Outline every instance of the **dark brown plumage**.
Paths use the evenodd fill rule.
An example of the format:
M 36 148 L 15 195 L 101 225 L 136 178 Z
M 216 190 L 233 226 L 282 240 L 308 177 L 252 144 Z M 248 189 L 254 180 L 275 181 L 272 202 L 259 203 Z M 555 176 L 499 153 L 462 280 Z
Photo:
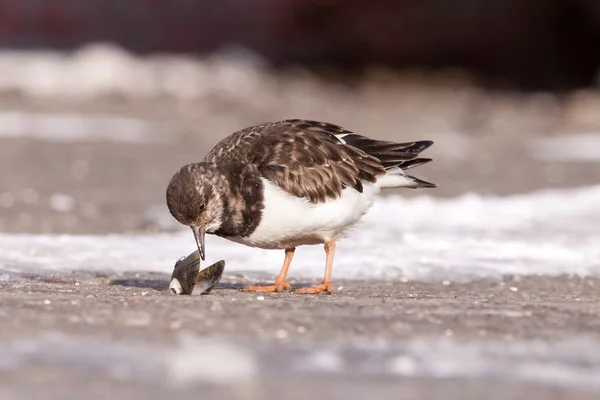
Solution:
M 432 161 L 425 158 L 418 158 L 418 154 L 430 146 L 434 142 L 428 141 L 401 143 L 374 140 L 353 133 L 337 125 L 322 122 L 292 119 L 245 128 L 231 135 L 217 144 L 205 158 L 204 162 L 251 164 L 256 165 L 261 175 L 292 195 L 309 199 L 314 204 L 339 197 L 345 187 L 351 187 L 362 193 L 362 181 L 374 183 L 377 176 L 386 174 L 386 169 L 396 166 L 406 169 Z
M 285 249 L 286 257 L 279 276 L 274 285 L 263 287 L 246 287 L 244 291 L 289 291 L 290 285 L 285 281 L 296 246 L 325 243 L 326 265 L 323 283 L 314 287 L 299 289 L 296 293 L 312 294 L 330 290 L 333 261 L 337 239 L 358 222 L 373 204 L 373 197 L 383 189 L 403 187 L 408 188 L 436 187 L 435 185 L 405 174 L 405 170 L 432 161 L 427 158 L 419 158 L 419 153 L 431 146 L 432 141 L 421 141 L 398 143 L 370 139 L 329 123 L 294 119 L 253 126 L 234 133 L 217 144 L 201 162 L 184 166 L 173 177 L 167 188 L 167 201 L 170 212 L 180 223 L 192 227 L 201 257 L 204 257 L 204 233 L 221 236 L 238 243 L 268 249 Z

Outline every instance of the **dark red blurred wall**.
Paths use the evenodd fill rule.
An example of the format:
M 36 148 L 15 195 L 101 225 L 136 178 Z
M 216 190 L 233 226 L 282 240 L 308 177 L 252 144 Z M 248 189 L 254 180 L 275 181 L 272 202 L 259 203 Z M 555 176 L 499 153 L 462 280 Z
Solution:
M 590 84 L 597 70 L 600 59 L 600 0 L 363 0 L 33 0 L 0 0 L 0 46 L 27 48 L 37 47 L 72 48 L 94 41 L 114 41 L 135 52 L 206 52 L 228 43 L 240 44 L 256 50 L 276 63 L 297 62 L 332 62 L 344 65 L 374 62 L 398 65 L 415 64 L 439 65 L 460 64 L 476 68 L 493 76 L 507 78 L 524 87 L 560 88 Z

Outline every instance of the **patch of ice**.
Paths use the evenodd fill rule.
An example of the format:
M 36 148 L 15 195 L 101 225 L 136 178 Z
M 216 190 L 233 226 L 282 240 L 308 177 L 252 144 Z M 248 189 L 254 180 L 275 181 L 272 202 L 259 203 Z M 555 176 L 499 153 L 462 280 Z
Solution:
M 184 333 L 170 346 L 147 343 L 108 342 L 86 338 L 73 337 L 53 332 L 47 332 L 38 338 L 13 341 L 0 355 L 0 371 L 16 370 L 33 365 L 51 368 L 65 368 L 80 376 L 105 372 L 114 377 L 125 380 L 130 379 L 159 382 L 177 386 L 199 383 L 224 384 L 243 382 L 253 378 L 258 370 L 254 354 L 241 347 L 229 342 L 200 338 L 193 335 Z
M 548 274 L 600 275 L 600 208 L 598 204 L 600 186 L 577 189 L 552 190 L 505 197 L 466 195 L 449 200 L 424 196 L 410 199 L 397 197 L 380 198 L 363 222 L 338 244 L 334 269 L 334 278 L 371 278 L 404 277 L 412 280 L 447 279 L 453 282 L 482 277 L 497 277 L 503 274 Z M 0 234 L 0 268 L 10 272 L 38 270 L 110 270 L 114 271 L 137 270 L 171 272 L 175 261 L 193 251 L 196 246 L 189 228 L 181 227 L 176 232 L 158 234 L 89 236 Z M 225 258 L 227 273 L 238 271 L 256 271 L 278 274 L 284 251 L 254 249 L 209 235 L 206 240 L 207 255 L 206 266 Z M 305 246 L 298 249 L 289 276 L 319 278 L 323 273 L 325 258 L 322 246 Z
M 0 139 L 15 138 L 24 139 L 22 138 L 64 142 L 81 141 L 92 142 L 105 141 L 130 143 L 167 142 L 171 136 L 169 127 L 163 123 L 157 123 L 134 118 L 109 115 L 91 115 L 60 113 L 35 113 L 12 111 L 0 112 Z
M 538 139 L 531 144 L 531 151 L 534 158 L 541 161 L 550 162 L 592 162 L 596 163 L 600 162 L 600 132 L 586 132 L 584 133 L 571 134 L 557 137 Z
M 0 92 L 15 92 L 34 97 L 51 98 L 91 99 L 106 96 L 117 96 L 132 99 L 165 96 L 183 100 L 191 100 L 213 95 L 246 98 L 260 86 L 267 63 L 256 54 L 243 49 L 229 48 L 202 59 L 193 56 L 160 54 L 143 57 L 137 56 L 116 45 L 107 43 L 94 43 L 73 52 L 8 50 L 0 50 Z
M 10 281 L 10 275 L 6 273 L 2 274 L 0 274 L 0 283 L 5 283 Z
M 258 373 L 258 366 L 254 356 L 248 349 L 228 342 L 209 339 L 202 339 L 190 334 L 181 336 L 181 346 L 169 353 L 165 360 L 170 380 L 175 385 L 188 384 L 196 382 L 205 382 L 219 384 L 226 384 L 232 382 L 242 382 L 252 380 Z
M 205 383 L 226 385 L 270 380 L 276 382 L 299 375 L 325 377 L 333 375 L 351 378 L 358 376 L 374 376 L 379 378 L 412 377 L 434 381 L 438 379 L 472 380 L 483 379 L 496 379 L 512 382 L 532 382 L 545 385 L 569 387 L 600 391 L 600 352 L 589 351 L 600 346 L 598 339 L 587 337 L 576 337 L 551 343 L 539 340 L 517 341 L 486 340 L 465 342 L 446 337 L 417 339 L 376 344 L 340 341 L 306 345 L 295 342 L 267 346 L 254 342 L 237 343 L 232 341 L 215 340 L 184 333 L 170 344 L 151 342 L 143 339 L 131 342 L 120 339 L 103 340 L 46 332 L 38 337 L 0 342 L 3 350 L 0 354 L 0 372 L 28 371 L 34 366 L 38 370 L 51 369 L 84 381 L 107 375 L 117 379 L 167 387 L 192 386 Z M 296 359 L 303 362 L 289 362 Z
M 338 352 L 320 349 L 320 350 L 311 353 L 295 362 L 296 368 L 305 371 L 321 371 L 333 373 L 344 372 L 344 360 Z
M 600 391 L 600 354 L 589 351 L 597 340 L 585 337 L 579 337 L 556 343 L 551 343 L 537 340 L 508 342 L 504 341 L 478 341 L 467 344 L 461 344 L 450 339 L 430 340 L 417 340 L 405 343 L 398 350 L 389 352 L 398 354 L 389 359 L 386 365 L 389 373 L 405 376 L 448 378 L 497 378 L 518 381 L 528 381 L 568 387 L 583 387 Z

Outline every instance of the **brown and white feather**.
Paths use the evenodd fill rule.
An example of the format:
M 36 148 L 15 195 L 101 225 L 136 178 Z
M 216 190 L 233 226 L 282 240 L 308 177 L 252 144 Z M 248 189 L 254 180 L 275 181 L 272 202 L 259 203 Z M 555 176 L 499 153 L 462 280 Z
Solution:
M 262 176 L 288 193 L 294 196 L 308 199 L 311 203 L 319 203 L 340 197 L 345 188 L 350 187 L 362 193 L 363 189 L 363 182 L 373 183 L 391 167 L 405 165 L 409 168 L 430 161 L 429 159 L 418 158 L 418 153 L 431 145 L 428 141 L 400 143 L 373 140 L 354 133 L 336 125 L 322 122 L 292 119 L 249 127 L 235 133 L 218 143 L 205 158 L 204 162 L 251 164 L 255 165 Z

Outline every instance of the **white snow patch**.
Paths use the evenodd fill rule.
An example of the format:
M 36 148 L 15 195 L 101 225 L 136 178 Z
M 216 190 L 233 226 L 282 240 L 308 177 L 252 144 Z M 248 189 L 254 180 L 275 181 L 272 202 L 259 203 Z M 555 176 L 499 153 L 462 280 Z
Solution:
M 482 277 L 497 277 L 504 274 L 550 275 L 565 274 L 600 276 L 600 215 L 600 185 L 577 189 L 551 190 L 506 197 L 495 197 L 470 194 L 451 199 L 442 199 L 425 196 L 406 200 L 397 196 L 378 199 L 362 223 L 338 244 L 334 266 L 334 278 L 371 278 L 404 277 L 409 279 L 462 281 Z M 0 234 L 0 269 L 11 272 L 38 270 L 64 271 L 79 270 L 127 271 L 137 270 L 171 272 L 176 260 L 191 253 L 196 247 L 191 230 L 175 223 L 177 231 L 163 234 L 89 236 Z M 209 265 L 221 259 L 226 260 L 226 273 L 237 271 L 258 271 L 276 275 L 283 259 L 283 251 L 252 248 L 209 235 L 206 240 L 207 259 L 202 265 Z M 321 246 L 305 246 L 298 249 L 290 270 L 290 277 L 322 277 L 326 257 Z
M 332 373 L 339 373 L 344 371 L 345 367 L 345 362 L 340 353 L 336 351 L 319 349 L 319 350 L 308 354 L 295 362 L 295 368 L 296 368 L 302 371 L 320 371 Z
M 166 142 L 173 136 L 169 134 L 171 130 L 167 124 L 120 116 L 110 115 L 55 113 L 35 113 L 15 111 L 0 112 L 0 139 L 33 139 L 49 141 L 68 142 L 80 141 L 91 142 L 105 141 L 131 143 Z
M 181 337 L 181 346 L 166 357 L 166 363 L 170 380 L 175 385 L 199 382 L 206 382 L 220 384 L 249 381 L 258 374 L 258 366 L 253 354 L 245 348 L 235 345 L 230 342 L 199 338 L 189 334 Z
M 389 373 L 404 376 L 447 378 L 498 378 L 519 381 L 539 382 L 554 385 L 600 389 L 600 354 L 589 351 L 597 340 L 585 337 L 579 337 L 555 343 L 535 340 L 510 342 L 494 341 L 476 341 L 465 345 L 449 339 L 432 340 L 426 339 L 407 342 L 395 350 L 387 350 L 391 353 L 400 353 L 388 359 L 387 368 Z
M 119 339 L 103 340 L 43 331 L 38 337 L 0 342 L 3 350 L 0 354 L 0 373 L 29 371 L 32 366 L 40 370 L 52 370 L 70 376 L 74 374 L 80 379 L 108 374 L 116 379 L 149 383 L 158 386 L 179 387 L 207 383 L 222 385 L 231 385 L 265 381 L 277 382 L 283 378 L 301 375 L 324 377 L 333 375 L 351 378 L 358 376 L 401 377 L 428 379 L 433 383 L 437 379 L 452 379 L 463 380 L 494 379 L 511 382 L 533 382 L 544 385 L 580 388 L 596 391 L 600 391 L 600 352 L 590 350 L 600 347 L 599 339 L 590 337 L 573 337 L 565 340 L 550 342 L 539 340 L 515 341 L 479 340 L 464 342 L 448 338 L 425 338 L 394 342 L 349 342 L 339 341 L 305 345 L 292 343 L 274 348 L 255 342 L 242 343 L 204 338 L 190 333 L 181 335 L 168 344 L 150 342 L 142 339 L 132 342 Z
M 116 45 L 107 43 L 94 43 L 73 52 L 0 49 L 0 92 L 15 92 L 28 96 L 43 98 L 91 99 L 107 96 L 117 96 L 129 99 L 169 97 L 182 100 L 192 100 L 214 95 L 224 97 L 246 99 L 262 87 L 267 64 L 259 55 L 246 50 L 231 47 L 205 58 L 182 55 L 159 54 L 142 57 L 137 56 Z
M 532 142 L 531 147 L 532 154 L 535 159 L 546 162 L 592 162 L 596 163 L 600 162 L 600 132 L 585 132 L 555 137 L 539 139 Z
M 135 379 L 174 386 L 191 385 L 199 383 L 208 383 L 221 385 L 246 382 L 254 378 L 258 371 L 257 362 L 253 353 L 233 343 L 219 340 L 198 337 L 190 333 L 183 333 L 173 339 L 173 344 L 169 346 L 142 342 L 130 343 L 115 341 L 104 341 L 66 335 L 56 332 L 45 332 L 37 338 L 12 341 L 0 355 L 0 372 L 21 369 L 32 365 L 57 369 L 70 369 L 80 374 L 94 374 L 100 371 L 107 372 L 114 377 L 124 380 Z

